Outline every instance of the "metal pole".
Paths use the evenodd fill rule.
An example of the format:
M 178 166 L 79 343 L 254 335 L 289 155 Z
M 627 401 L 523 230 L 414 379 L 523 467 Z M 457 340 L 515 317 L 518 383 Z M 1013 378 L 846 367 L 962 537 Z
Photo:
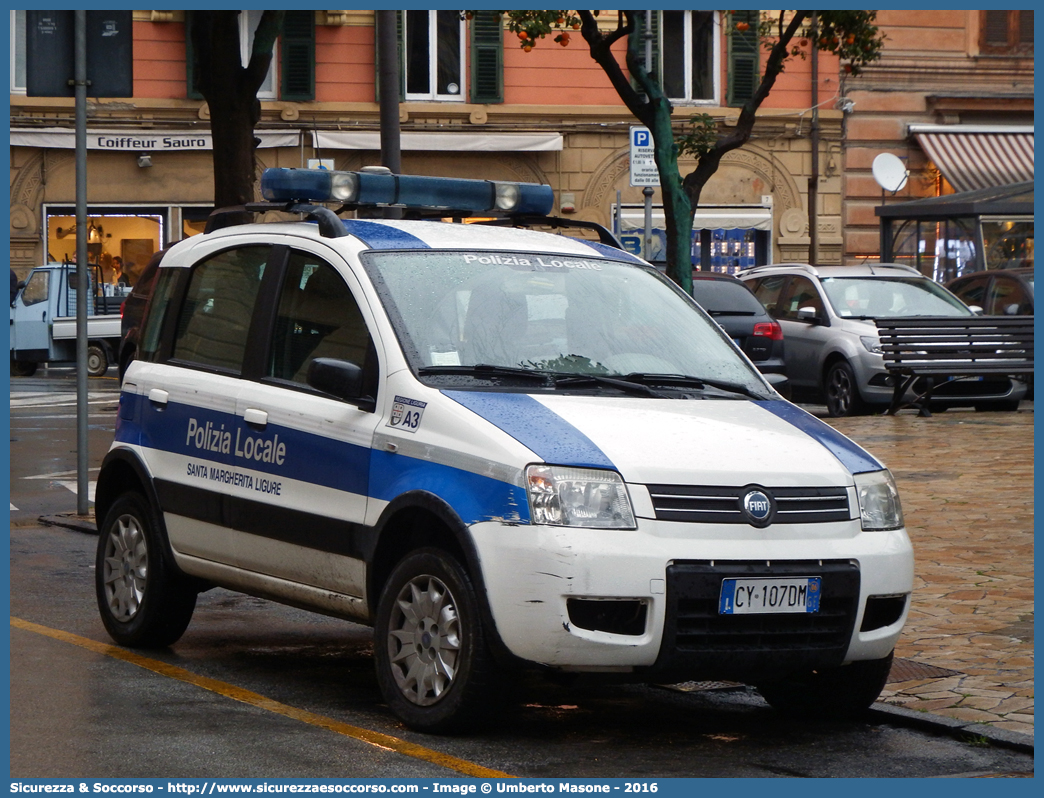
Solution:
M 381 152 L 381 163 L 396 174 L 401 174 L 401 146 L 400 139 L 399 102 L 400 66 L 398 60 L 398 42 L 395 10 L 377 10 L 376 15 L 378 46 L 378 62 L 380 93 L 379 101 Z M 385 218 L 401 218 L 402 210 L 398 208 L 385 208 L 384 214 Z
M 646 260 L 651 260 L 652 199 L 654 192 L 653 187 L 645 186 L 642 191 L 644 199 L 644 230 L 643 253 Z
M 76 353 L 77 435 L 77 515 L 88 514 L 88 440 L 87 395 L 87 306 L 89 298 L 89 281 L 87 235 L 86 131 L 87 65 L 86 10 L 76 10 L 74 20 L 75 151 L 76 242 L 77 264 L 77 297 L 76 318 L 77 340 Z
M 810 40 L 812 44 L 811 49 L 811 95 L 812 111 L 810 136 L 811 154 L 811 167 L 808 185 L 809 262 L 814 265 L 818 258 L 818 217 L 819 141 L 820 136 L 819 123 L 819 100 L 818 83 L 819 79 L 818 58 L 818 14 L 813 10 Z

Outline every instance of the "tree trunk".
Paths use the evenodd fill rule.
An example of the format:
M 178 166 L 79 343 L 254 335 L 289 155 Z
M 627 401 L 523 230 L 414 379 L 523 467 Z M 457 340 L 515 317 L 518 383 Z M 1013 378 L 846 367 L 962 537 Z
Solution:
M 256 95 L 271 65 L 273 45 L 282 26 L 283 12 L 265 11 L 255 34 L 248 65 L 243 68 L 240 53 L 239 11 L 195 11 L 192 28 L 196 86 L 209 105 L 213 148 L 215 203 L 216 208 L 246 204 L 254 200 L 255 148 L 259 140 L 254 137 L 254 129 L 260 118 L 261 107 Z

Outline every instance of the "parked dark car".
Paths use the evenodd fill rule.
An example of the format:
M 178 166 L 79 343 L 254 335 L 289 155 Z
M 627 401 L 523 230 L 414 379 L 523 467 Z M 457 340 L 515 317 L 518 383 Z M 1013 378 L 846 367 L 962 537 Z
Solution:
M 784 351 L 784 339 L 781 326 L 773 319 L 764 306 L 744 283 L 732 276 L 715 272 L 699 271 L 693 273 L 693 298 L 725 331 L 763 374 L 785 374 Z
M 148 301 L 151 296 L 158 271 L 159 264 L 167 250 L 165 249 L 154 254 L 142 272 L 139 278 L 121 306 L 121 339 L 118 356 L 119 376 L 121 382 L 129 365 L 136 358 L 140 327 Z
M 1033 267 L 984 271 L 962 276 L 947 283 L 946 287 L 968 305 L 982 309 L 983 315 L 1034 315 L 1034 284 Z

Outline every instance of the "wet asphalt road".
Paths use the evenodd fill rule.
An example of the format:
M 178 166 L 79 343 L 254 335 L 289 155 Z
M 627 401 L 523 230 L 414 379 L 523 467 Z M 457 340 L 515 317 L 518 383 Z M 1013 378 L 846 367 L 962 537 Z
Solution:
M 143 653 L 136 663 L 119 659 L 97 616 L 93 595 L 95 535 L 38 524 L 39 515 L 75 510 L 74 475 L 61 473 L 75 468 L 75 408 L 43 400 L 24 402 L 28 395 L 73 393 L 71 376 L 12 380 L 11 441 L 12 524 L 11 529 L 11 777 L 300 777 L 453 779 L 495 771 L 519 777 L 919 777 L 1032 773 L 1031 755 L 882 723 L 845 724 L 784 721 L 747 687 L 688 691 L 676 688 L 553 684 L 536 675 L 515 675 L 504 682 L 506 705 L 491 728 L 480 734 L 453 738 L 422 736 L 400 726 L 383 705 L 374 679 L 369 629 L 220 590 L 202 594 L 189 632 L 171 649 Z M 108 446 L 115 414 L 115 380 L 91 380 L 90 460 L 96 467 Z M 418 747 L 364 741 L 365 731 L 375 731 Z

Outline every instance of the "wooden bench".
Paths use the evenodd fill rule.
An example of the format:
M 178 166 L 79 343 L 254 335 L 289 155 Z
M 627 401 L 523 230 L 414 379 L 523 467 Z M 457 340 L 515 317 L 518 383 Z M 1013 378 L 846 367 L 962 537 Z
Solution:
M 895 379 L 893 398 L 887 414 L 893 415 L 903 406 L 916 406 L 921 416 L 930 416 L 928 406 L 935 388 L 948 382 L 977 377 L 1033 374 L 1033 352 L 1034 329 L 1032 316 L 971 316 L 967 317 L 909 317 L 876 319 L 885 366 Z M 911 401 L 903 401 L 907 392 L 920 378 L 926 378 L 926 388 Z

